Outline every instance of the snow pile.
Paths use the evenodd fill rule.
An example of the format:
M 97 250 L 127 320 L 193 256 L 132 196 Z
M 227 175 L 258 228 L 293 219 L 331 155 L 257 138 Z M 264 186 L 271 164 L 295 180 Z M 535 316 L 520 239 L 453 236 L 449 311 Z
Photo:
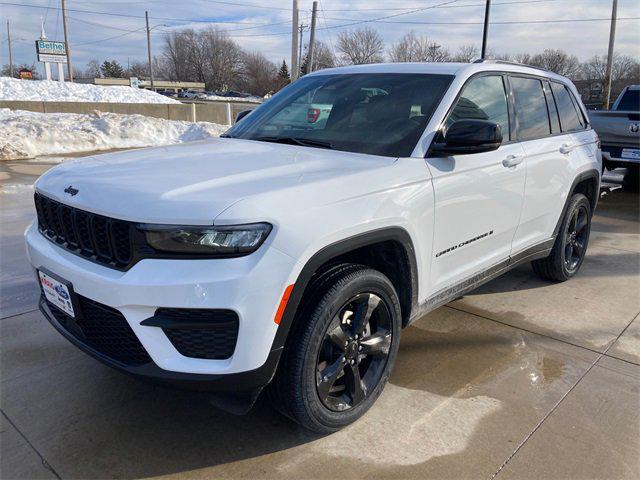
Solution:
M 44 80 L 36 81 L 15 79 L 8 77 L 0 77 L 0 100 L 41 101 L 86 102 L 138 103 L 181 103 L 176 100 L 148 90 L 134 88 L 127 86 L 100 86 L 96 85 Z
M 204 99 L 212 101 L 218 101 L 227 102 L 232 101 L 250 103 L 262 103 L 263 99 L 254 96 L 250 97 L 229 97 L 210 94 L 206 94 Z
M 0 160 L 28 158 L 43 155 L 52 155 L 101 150 L 167 145 L 205 139 L 218 136 L 228 129 L 228 126 L 204 122 L 197 123 L 159 119 L 140 115 L 125 115 L 96 112 L 90 115 L 86 114 L 51 113 L 45 114 L 18 110 L 0 109 Z

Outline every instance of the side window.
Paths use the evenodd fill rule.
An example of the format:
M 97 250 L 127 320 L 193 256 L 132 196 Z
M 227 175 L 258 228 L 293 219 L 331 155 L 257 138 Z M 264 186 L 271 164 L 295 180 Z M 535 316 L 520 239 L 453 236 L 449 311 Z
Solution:
M 553 95 L 555 98 L 559 114 L 561 127 L 563 132 L 578 130 L 583 129 L 585 126 L 573 100 L 572 100 L 571 95 L 565 86 L 558 83 L 553 82 L 551 83 Z
M 506 142 L 510 137 L 508 106 L 502 76 L 481 76 L 470 81 L 464 88 L 454 108 L 446 121 L 447 128 L 456 121 L 463 119 L 475 119 L 488 120 L 496 123 L 500 125 L 503 137 Z
M 515 98 L 516 115 L 518 130 L 518 139 L 524 141 L 543 137 L 551 133 L 548 110 L 541 81 L 535 78 L 515 77 L 510 78 L 511 83 Z
M 546 81 L 543 82 L 543 87 L 548 108 L 549 112 L 549 116 L 551 127 L 551 131 L 553 134 L 560 133 L 561 131 L 558 114 L 555 101 L 552 94 L 551 90 L 550 83 Z

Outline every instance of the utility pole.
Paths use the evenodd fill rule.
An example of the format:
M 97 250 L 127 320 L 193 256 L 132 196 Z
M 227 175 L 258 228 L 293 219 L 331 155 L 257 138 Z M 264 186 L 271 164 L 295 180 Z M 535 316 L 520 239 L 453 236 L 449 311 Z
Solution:
M 68 77 L 70 82 L 73 82 L 72 65 L 70 55 L 70 48 L 68 36 L 67 21 L 67 16 L 66 11 L 65 0 L 61 0 L 61 4 L 63 21 L 63 25 L 65 42 L 67 62 Z
M 308 72 L 314 71 L 314 65 L 315 35 L 316 25 L 317 9 L 318 1 L 313 1 L 310 37 L 308 51 L 308 59 L 307 64 Z
M 7 33 L 8 49 L 9 57 L 10 75 L 12 79 L 14 75 L 14 73 L 12 55 L 11 35 L 10 34 L 10 23 L 8 19 L 7 22 Z
M 612 9 L 610 31 L 607 61 L 605 81 L 605 97 L 604 108 L 608 110 L 610 107 L 611 94 L 612 78 L 612 70 L 616 27 L 617 15 L 617 0 L 613 0 Z
M 150 76 L 151 90 L 154 90 L 154 77 L 152 65 L 151 47 L 150 32 L 149 24 L 148 11 L 145 11 L 146 29 L 147 36 L 148 58 L 148 67 Z
M 490 9 L 491 0 L 486 0 L 485 13 L 484 22 L 483 37 L 481 53 L 481 59 L 484 59 L 486 54 L 487 40 L 489 23 Z
M 299 28 L 299 44 L 298 61 L 299 71 L 297 77 L 302 76 L 303 72 L 302 71 L 302 58 L 303 36 L 303 31 L 308 27 L 305 25 L 300 23 Z
M 291 55 L 291 80 L 292 82 L 296 80 L 298 76 L 298 10 L 298 0 L 293 0 L 292 11 L 292 32 Z

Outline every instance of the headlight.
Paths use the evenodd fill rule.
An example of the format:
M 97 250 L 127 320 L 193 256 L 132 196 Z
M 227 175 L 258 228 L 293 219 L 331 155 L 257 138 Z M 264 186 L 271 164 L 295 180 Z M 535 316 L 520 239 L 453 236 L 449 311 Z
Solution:
M 272 229 L 271 225 L 267 223 L 255 223 L 251 224 L 228 226 L 189 226 L 139 225 L 139 229 L 144 232 L 148 245 L 158 251 L 188 254 L 220 256 L 236 256 L 248 254 L 256 250 L 264 241 Z

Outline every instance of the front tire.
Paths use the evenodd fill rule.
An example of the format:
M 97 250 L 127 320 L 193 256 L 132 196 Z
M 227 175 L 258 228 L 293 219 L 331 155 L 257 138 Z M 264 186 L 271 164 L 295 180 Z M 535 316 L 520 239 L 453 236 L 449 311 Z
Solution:
M 552 250 L 549 256 L 532 262 L 533 270 L 542 278 L 555 281 L 566 281 L 575 275 L 580 268 L 585 256 L 588 244 L 591 225 L 591 204 L 585 195 L 578 193 L 572 196 Z
M 309 297 L 303 300 L 303 306 L 292 327 L 277 374 L 269 388 L 271 399 L 276 409 L 308 429 L 320 433 L 330 433 L 338 430 L 360 418 L 374 403 L 384 388 L 397 355 L 401 326 L 401 314 L 398 296 L 389 279 L 380 272 L 360 265 L 343 264 L 334 267 L 321 275 L 310 287 Z

